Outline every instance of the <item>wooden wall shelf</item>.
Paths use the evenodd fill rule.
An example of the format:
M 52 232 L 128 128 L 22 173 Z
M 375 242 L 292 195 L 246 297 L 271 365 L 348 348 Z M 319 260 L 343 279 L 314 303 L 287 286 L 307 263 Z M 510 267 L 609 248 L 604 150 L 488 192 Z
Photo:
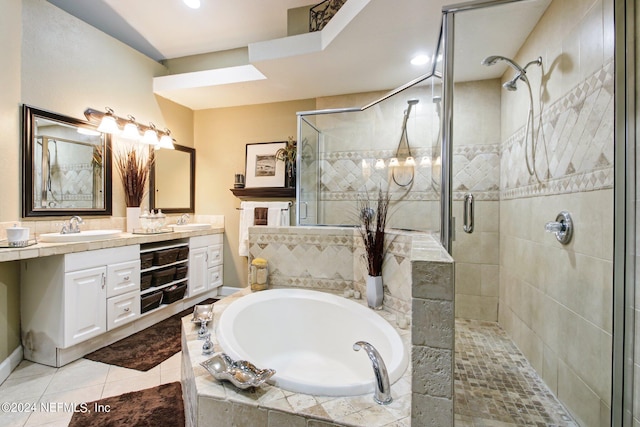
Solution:
M 237 197 L 241 199 L 270 198 L 296 198 L 296 187 L 257 187 L 255 188 L 233 188 L 229 190 Z

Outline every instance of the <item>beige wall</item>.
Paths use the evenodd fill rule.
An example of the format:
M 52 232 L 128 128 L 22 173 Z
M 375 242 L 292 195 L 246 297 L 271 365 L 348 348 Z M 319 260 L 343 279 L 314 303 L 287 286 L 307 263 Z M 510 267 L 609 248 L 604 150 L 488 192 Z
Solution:
M 219 109 L 199 110 L 194 113 L 195 147 L 197 151 L 196 180 L 196 213 L 207 215 L 225 215 L 224 267 L 224 286 L 241 287 L 246 286 L 247 258 L 238 256 L 239 232 L 239 212 L 240 200 L 231 193 L 235 173 L 244 173 L 245 165 L 245 147 L 247 143 L 286 141 L 289 136 L 296 138 L 297 130 L 297 111 L 315 110 L 315 99 Z
M 88 107 L 99 109 L 109 106 L 122 116 L 133 114 L 142 124 L 151 121 L 161 128 L 168 127 L 173 131 L 173 135 L 182 145 L 193 145 L 192 111 L 154 95 L 152 89 L 152 77 L 165 73 L 164 67 L 94 28 L 65 13 L 44 0 L 0 0 L 0 44 L 3 54 L 3 65 L 0 69 L 0 131 L 3 136 L 0 142 L 3 152 L 0 158 L 0 174 L 3 184 L 0 194 L 0 223 L 12 223 L 20 220 L 21 187 L 20 178 L 20 138 L 21 132 L 20 105 L 24 103 L 73 117 L 84 119 L 83 112 Z M 19 280 L 17 263 L 9 263 L 0 265 L 0 361 L 5 360 L 19 345 Z M 114 217 L 123 217 L 125 210 L 119 178 L 114 174 Z
M 21 7 L 21 3 L 14 0 L 0 0 L 0 50 L 3 56 L 2 67 L 0 67 L 0 133 L 0 147 L 3 153 L 0 157 L 0 181 L 4 183 L 0 188 L 0 222 L 15 220 L 20 212 L 20 185 L 19 181 L 20 171 L 19 159 L 20 147 L 19 117 L 20 89 L 20 59 Z M 19 269 L 17 263 L 0 264 L 0 361 L 4 360 L 20 345 L 19 292 Z
M 551 389 L 565 405 L 581 426 L 607 426 L 610 415 L 612 326 L 613 182 L 613 2 L 608 0 L 554 0 L 515 59 L 522 64 L 539 56 L 543 57 L 542 98 L 544 108 L 542 118 L 543 131 L 539 140 L 536 161 L 541 183 L 526 172 L 522 140 L 528 105 L 525 90 L 502 93 L 502 142 L 500 228 L 500 288 L 499 321 Z M 568 210 L 574 218 L 575 232 L 573 241 L 565 247 L 544 230 L 545 223 L 554 219 L 561 210 Z M 539 68 L 531 68 L 527 73 L 537 98 L 542 74 Z M 536 101 L 536 116 L 540 112 Z

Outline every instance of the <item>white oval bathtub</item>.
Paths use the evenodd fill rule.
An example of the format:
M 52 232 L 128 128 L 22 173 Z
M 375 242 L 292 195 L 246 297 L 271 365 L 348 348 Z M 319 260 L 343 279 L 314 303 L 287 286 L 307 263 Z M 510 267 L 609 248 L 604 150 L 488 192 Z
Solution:
M 391 384 L 399 379 L 407 368 L 408 356 L 398 332 L 376 312 L 351 300 L 323 292 L 297 289 L 275 289 L 250 294 L 235 301 L 226 308 L 216 326 L 217 337 L 224 352 L 234 359 L 251 361 L 259 368 L 273 368 L 277 372 L 269 381 L 286 390 L 308 394 L 332 396 L 347 396 L 363 394 L 374 391 L 374 376 L 371 362 L 363 350 L 353 351 L 353 344 L 357 341 L 366 341 L 375 346 L 386 364 Z

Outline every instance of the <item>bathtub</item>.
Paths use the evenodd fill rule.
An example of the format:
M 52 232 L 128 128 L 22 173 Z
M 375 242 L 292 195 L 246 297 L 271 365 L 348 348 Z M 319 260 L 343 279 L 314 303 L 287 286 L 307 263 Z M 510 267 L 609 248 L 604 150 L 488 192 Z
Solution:
M 367 341 L 376 347 L 385 362 L 391 385 L 401 377 L 408 365 L 408 354 L 399 334 L 391 325 L 376 312 L 352 300 L 319 291 L 292 289 L 273 289 L 247 295 L 230 304 L 222 314 L 216 326 L 216 334 L 223 351 L 236 360 L 248 360 L 260 368 L 274 368 L 276 373 L 269 382 L 286 390 L 307 394 L 331 396 L 351 396 L 374 392 L 374 376 L 371 362 L 363 350 L 356 352 L 352 348 L 355 341 Z

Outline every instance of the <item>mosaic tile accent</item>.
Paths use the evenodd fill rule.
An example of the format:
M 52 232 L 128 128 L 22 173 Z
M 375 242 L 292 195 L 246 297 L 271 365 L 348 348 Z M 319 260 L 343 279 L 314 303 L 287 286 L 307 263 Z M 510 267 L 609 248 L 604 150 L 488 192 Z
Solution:
M 542 114 L 541 120 L 536 122 L 536 127 L 540 126 L 536 152 L 535 167 L 538 172 L 539 181 L 528 173 L 525 163 L 524 127 L 508 138 L 503 144 L 501 162 L 501 198 L 505 199 L 598 190 L 613 187 L 613 85 L 613 63 L 610 62 L 580 84 L 564 97 L 550 106 Z
M 578 425 L 539 377 L 524 356 L 496 323 L 469 320 L 455 319 L 455 414 L 456 426 L 493 425 L 492 421 L 504 427 L 529 425 L 538 426 L 554 426 L 577 427 Z

